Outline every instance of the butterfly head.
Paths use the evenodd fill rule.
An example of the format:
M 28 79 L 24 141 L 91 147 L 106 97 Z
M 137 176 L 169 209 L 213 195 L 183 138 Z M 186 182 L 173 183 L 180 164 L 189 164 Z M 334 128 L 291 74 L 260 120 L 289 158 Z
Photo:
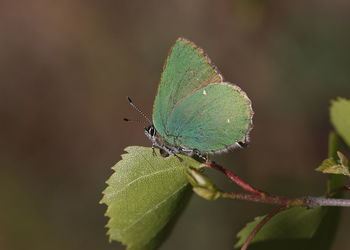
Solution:
M 149 125 L 151 126 L 146 127 L 144 130 L 145 135 L 153 142 L 157 139 L 156 138 L 157 133 L 155 128 L 154 125 Z

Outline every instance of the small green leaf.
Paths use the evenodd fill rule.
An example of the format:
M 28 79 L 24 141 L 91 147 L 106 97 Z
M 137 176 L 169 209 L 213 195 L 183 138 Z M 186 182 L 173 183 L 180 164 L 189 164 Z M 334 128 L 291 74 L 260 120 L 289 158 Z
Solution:
M 106 214 L 109 218 L 107 226 L 110 240 L 114 240 L 119 241 L 126 245 L 128 250 L 149 250 L 156 249 L 166 237 L 179 213 L 188 199 L 190 191 L 186 174 L 186 169 L 190 166 L 193 168 L 199 168 L 200 163 L 189 157 L 181 155 L 182 161 L 172 156 L 165 158 L 160 155 L 158 149 L 154 156 L 151 148 L 133 146 L 125 149 L 127 153 L 122 155 L 122 160 L 117 163 L 112 169 L 115 171 L 107 182 L 108 186 L 103 192 L 104 196 L 101 202 L 108 206 Z
M 344 140 L 350 148 L 350 100 L 349 100 L 342 98 L 337 98 L 336 100 L 332 101 L 330 109 L 330 113 L 331 121 L 337 132 Z
M 308 239 L 313 237 L 319 226 L 326 211 L 319 207 L 311 209 L 296 207 L 295 208 L 291 208 L 276 215 L 258 232 L 252 243 L 264 242 L 274 240 L 301 239 Z M 256 217 L 255 220 L 247 224 L 237 235 L 239 240 L 234 247 L 241 247 L 244 243 L 249 235 L 252 231 L 265 216 Z
M 333 158 L 329 158 L 323 161 L 321 165 L 316 169 L 315 170 L 323 173 L 330 174 L 339 174 L 347 176 L 350 176 L 350 173 L 348 164 L 348 160 L 345 156 L 345 155 L 338 151 L 337 153 L 339 160 L 337 161 Z
M 339 162 L 341 165 L 348 166 L 349 161 L 348 160 L 344 154 L 339 151 L 337 151 L 338 159 L 339 157 Z

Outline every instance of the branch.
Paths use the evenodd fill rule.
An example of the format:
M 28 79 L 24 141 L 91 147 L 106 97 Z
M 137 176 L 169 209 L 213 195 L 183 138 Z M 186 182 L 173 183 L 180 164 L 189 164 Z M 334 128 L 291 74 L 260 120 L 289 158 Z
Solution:
M 312 197 L 306 197 L 307 206 L 310 208 L 314 207 L 323 206 L 328 206 L 345 207 L 350 207 L 350 200 L 348 199 L 338 199 L 330 198 Z
M 221 192 L 221 197 L 224 198 L 228 198 L 236 200 L 242 200 L 255 202 L 280 205 L 288 207 L 294 207 L 299 206 L 310 207 L 309 202 L 307 197 L 297 198 L 289 198 L 281 196 L 273 195 L 272 195 L 265 193 L 262 195 L 250 194 L 246 194 L 230 192 Z
M 312 197 L 310 196 L 298 198 L 289 198 L 281 196 L 266 194 L 263 195 L 245 194 L 230 192 L 221 192 L 221 198 L 228 198 L 236 200 L 242 200 L 263 203 L 281 205 L 285 206 L 289 208 L 292 207 L 305 207 L 307 208 L 331 206 L 342 207 L 350 207 L 350 199 L 338 199 L 330 198 Z
M 350 200 L 346 199 L 337 199 L 329 198 L 313 197 L 309 196 L 298 198 L 289 198 L 277 195 L 273 195 L 255 188 L 250 185 L 241 179 L 231 171 L 219 165 L 214 162 L 205 162 L 204 165 L 212 168 L 219 171 L 224 174 L 244 190 L 251 194 L 246 194 L 230 192 L 226 192 L 215 190 L 215 192 L 219 192 L 221 197 L 239 200 L 243 200 L 263 203 L 274 204 L 285 206 L 288 208 L 297 206 L 302 207 L 313 208 L 311 207 L 327 206 L 350 207 Z M 350 186 L 348 185 L 341 188 L 341 190 L 349 190 Z M 220 196 L 216 193 L 215 193 L 215 198 Z M 210 190 L 210 195 L 213 191 L 215 188 L 212 190 Z M 209 180 L 206 181 L 209 182 Z

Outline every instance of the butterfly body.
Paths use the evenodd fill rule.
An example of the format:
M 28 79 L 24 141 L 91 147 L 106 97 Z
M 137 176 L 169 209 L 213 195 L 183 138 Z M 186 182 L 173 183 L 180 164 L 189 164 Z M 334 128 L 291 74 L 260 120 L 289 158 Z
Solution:
M 183 154 L 191 157 L 195 155 L 202 159 L 204 159 L 204 155 L 203 157 L 197 150 L 193 149 L 187 149 L 180 146 L 174 145 L 167 142 L 163 137 L 158 134 L 154 127 L 154 125 L 150 125 L 149 127 L 145 128 L 144 132 L 147 137 L 152 143 L 152 147 L 154 148 L 155 147 L 160 149 L 161 150 L 161 154 L 165 157 L 172 155 Z
M 145 133 L 155 147 L 159 148 L 168 155 L 182 154 L 202 157 L 203 154 L 224 152 L 232 148 L 242 147 L 249 142 L 249 133 L 252 127 L 252 119 L 253 113 L 250 100 L 245 93 L 237 85 L 224 81 L 222 76 L 211 62 L 207 55 L 201 49 L 191 42 L 180 37 L 170 51 L 164 67 L 153 108 L 153 124 L 145 129 Z

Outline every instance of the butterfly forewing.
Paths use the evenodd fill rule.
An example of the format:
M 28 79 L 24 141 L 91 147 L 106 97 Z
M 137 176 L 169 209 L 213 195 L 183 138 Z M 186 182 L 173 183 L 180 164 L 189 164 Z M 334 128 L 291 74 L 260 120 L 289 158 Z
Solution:
M 222 78 L 216 69 L 214 65 L 211 64 L 209 58 L 205 55 L 203 51 L 191 42 L 182 38 L 179 38 L 171 49 L 165 63 L 153 109 L 153 121 L 158 133 L 163 136 L 168 134 L 167 127 L 175 106 L 185 98 L 193 94 L 198 89 L 214 82 L 221 82 Z

